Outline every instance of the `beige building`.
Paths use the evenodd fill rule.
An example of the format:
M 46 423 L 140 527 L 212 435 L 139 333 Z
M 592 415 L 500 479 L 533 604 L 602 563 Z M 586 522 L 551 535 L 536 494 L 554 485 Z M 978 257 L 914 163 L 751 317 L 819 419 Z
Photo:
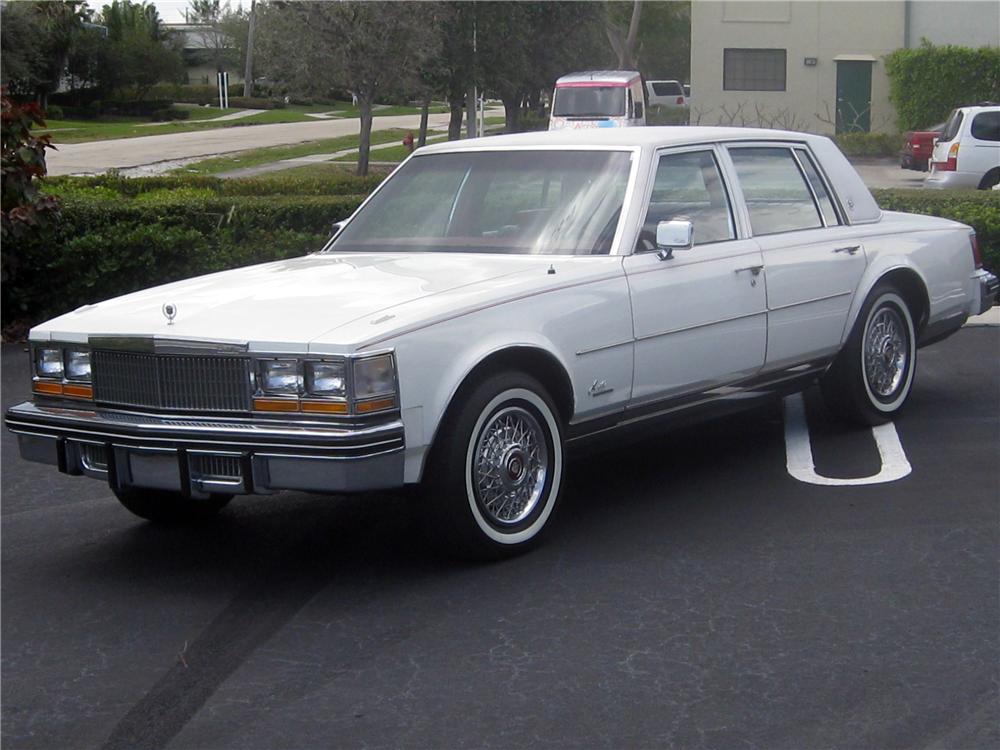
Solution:
M 922 37 L 939 44 L 958 43 L 969 46 L 1000 45 L 1000 2 L 967 0 L 864 0 L 860 1 L 826 0 L 694 0 L 692 5 L 691 74 L 691 124 L 717 124 L 774 127 L 825 133 L 852 131 L 895 132 L 895 113 L 888 98 L 889 88 L 883 57 L 898 48 L 918 45 Z

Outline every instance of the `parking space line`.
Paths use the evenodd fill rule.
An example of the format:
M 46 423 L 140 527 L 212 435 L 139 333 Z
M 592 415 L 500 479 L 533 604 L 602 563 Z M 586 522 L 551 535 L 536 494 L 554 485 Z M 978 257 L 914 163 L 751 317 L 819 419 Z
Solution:
M 881 458 L 881 470 L 875 475 L 857 478 L 830 478 L 818 474 L 815 468 L 803 397 L 800 393 L 784 398 L 785 443 L 786 447 L 786 469 L 792 477 L 804 483 L 829 486 L 865 485 L 897 481 L 910 474 L 912 470 L 893 424 L 889 423 L 872 427 L 872 433 Z

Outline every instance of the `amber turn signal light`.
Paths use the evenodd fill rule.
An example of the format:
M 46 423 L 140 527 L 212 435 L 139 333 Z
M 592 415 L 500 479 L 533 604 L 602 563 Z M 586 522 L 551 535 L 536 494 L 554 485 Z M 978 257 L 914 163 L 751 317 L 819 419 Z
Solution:
M 288 399 L 277 399 L 255 398 L 253 401 L 253 407 L 255 411 L 274 412 L 297 412 L 299 408 L 298 400 Z
M 90 385 L 70 384 L 63 385 L 63 394 L 72 397 L 86 399 L 93 399 L 93 389 Z
M 339 414 L 348 414 L 347 404 L 342 402 L 305 401 L 301 403 L 301 409 L 303 412 L 314 413 Z
M 57 382 L 35 381 L 33 384 L 33 392 L 49 395 L 63 395 L 63 385 Z
M 359 402 L 355 406 L 357 413 L 369 413 L 392 408 L 396 406 L 396 402 L 394 397 L 388 397 Z

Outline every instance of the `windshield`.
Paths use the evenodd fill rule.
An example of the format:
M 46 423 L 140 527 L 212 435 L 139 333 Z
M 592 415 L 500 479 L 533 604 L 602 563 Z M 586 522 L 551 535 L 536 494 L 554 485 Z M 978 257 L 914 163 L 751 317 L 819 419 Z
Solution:
M 571 86 L 567 87 L 556 87 L 552 113 L 556 117 L 599 117 L 624 116 L 626 108 L 626 88 L 622 86 Z
M 621 211 L 630 169 L 630 152 L 558 150 L 533 151 L 463 152 L 415 156 L 396 172 L 327 247 L 325 251 L 404 252 L 470 252 L 520 254 L 609 254 Z

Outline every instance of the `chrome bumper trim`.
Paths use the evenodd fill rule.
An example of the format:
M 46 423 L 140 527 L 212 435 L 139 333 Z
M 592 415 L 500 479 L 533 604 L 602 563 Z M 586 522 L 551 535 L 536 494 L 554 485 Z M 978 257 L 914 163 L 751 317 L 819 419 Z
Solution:
M 1000 286 L 997 276 L 984 269 L 980 269 L 977 273 L 979 282 L 980 298 L 979 309 L 977 314 L 983 314 L 996 304 L 998 293 Z
M 326 492 L 349 492 L 398 487 L 403 485 L 404 435 L 402 419 L 392 418 L 370 426 L 326 426 L 313 423 L 302 425 L 245 420 L 237 421 L 200 420 L 45 406 L 27 402 L 7 410 L 6 425 L 18 438 L 21 455 L 27 460 L 56 465 L 64 473 L 104 479 L 115 488 L 128 486 L 170 489 L 197 496 L 212 492 L 245 494 L 287 489 Z M 233 467 L 231 476 L 198 475 L 201 457 L 240 458 L 225 465 Z M 84 445 L 103 446 L 107 468 L 102 470 L 92 460 L 93 451 L 84 451 Z

